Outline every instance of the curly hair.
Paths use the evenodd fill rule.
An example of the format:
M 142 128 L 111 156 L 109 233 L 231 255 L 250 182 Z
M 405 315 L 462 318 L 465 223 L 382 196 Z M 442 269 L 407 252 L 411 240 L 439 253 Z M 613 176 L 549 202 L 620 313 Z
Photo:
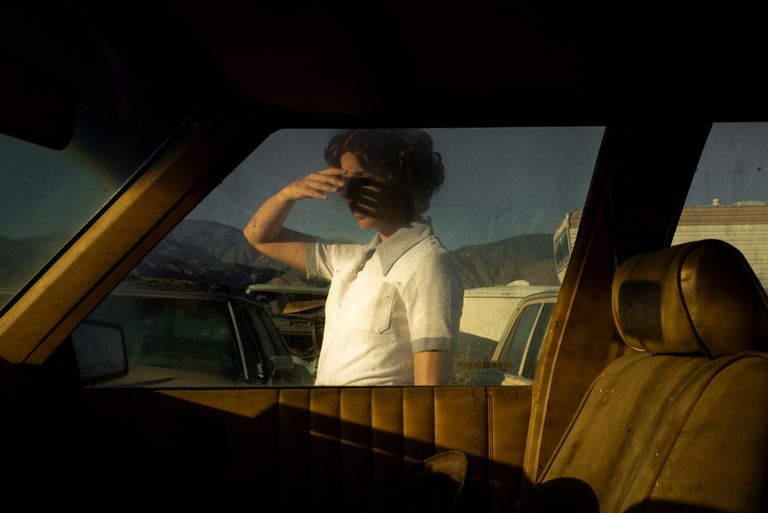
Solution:
M 406 220 L 410 221 L 428 210 L 432 196 L 444 182 L 444 168 L 441 154 L 433 150 L 433 141 L 430 135 L 421 129 L 350 129 L 331 138 L 324 150 L 325 161 L 331 166 L 339 168 L 342 154 L 350 152 L 356 156 L 362 168 L 390 178 L 401 186 L 405 197 Z

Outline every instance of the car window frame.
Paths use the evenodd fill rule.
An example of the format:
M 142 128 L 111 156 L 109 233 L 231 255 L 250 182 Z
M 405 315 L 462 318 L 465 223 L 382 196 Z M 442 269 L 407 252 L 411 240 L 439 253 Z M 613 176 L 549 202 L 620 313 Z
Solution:
M 231 300 L 227 300 L 226 303 L 228 312 L 229 312 L 231 324 L 234 330 L 238 353 L 240 357 L 241 367 L 243 374 L 242 381 L 246 383 L 251 381 L 249 365 L 247 363 L 246 354 L 239 324 L 238 323 L 233 304 Z

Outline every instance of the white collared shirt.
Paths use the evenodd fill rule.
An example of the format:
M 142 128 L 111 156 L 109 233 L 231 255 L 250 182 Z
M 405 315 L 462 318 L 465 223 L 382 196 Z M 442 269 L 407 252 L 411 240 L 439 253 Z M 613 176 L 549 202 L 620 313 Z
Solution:
M 355 385 L 413 385 L 413 353 L 430 350 L 453 351 L 458 334 L 463 300 L 462 280 L 447 251 L 434 235 L 428 220 L 422 218 L 402 228 L 382 242 L 378 234 L 367 245 L 314 243 L 307 243 L 307 276 L 332 280 L 326 301 L 324 334 L 315 384 L 332 386 Z

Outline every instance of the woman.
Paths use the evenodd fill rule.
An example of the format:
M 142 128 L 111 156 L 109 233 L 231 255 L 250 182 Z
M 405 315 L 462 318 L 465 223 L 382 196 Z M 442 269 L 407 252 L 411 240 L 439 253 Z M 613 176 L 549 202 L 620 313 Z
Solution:
M 454 344 L 457 338 L 463 295 L 461 279 L 447 251 L 433 234 L 429 220 L 421 216 L 428 208 L 431 197 L 445 179 L 440 154 L 434 151 L 431 137 L 423 130 L 348 130 L 332 138 L 325 149 L 325 159 L 329 167 L 289 184 L 262 204 L 244 229 L 244 234 L 252 246 L 269 257 L 306 272 L 309 277 L 328 278 L 331 283 L 326 303 L 324 335 L 315 385 L 434 385 L 451 383 Z M 338 193 L 348 205 L 360 228 L 377 230 L 370 244 L 339 244 L 285 229 L 283 224 L 295 202 L 307 198 L 326 200 L 329 193 Z

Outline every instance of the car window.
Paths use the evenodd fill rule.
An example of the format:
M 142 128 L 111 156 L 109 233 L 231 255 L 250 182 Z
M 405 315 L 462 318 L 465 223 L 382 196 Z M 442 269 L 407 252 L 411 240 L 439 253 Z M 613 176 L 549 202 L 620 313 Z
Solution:
M 603 127 L 519 127 L 509 128 L 427 129 L 444 169 L 444 178 L 429 200 L 423 216 L 439 244 L 445 249 L 460 294 L 457 332 L 449 347 L 455 352 L 452 385 L 473 384 L 472 369 L 487 368 L 518 303 L 528 295 L 560 286 L 553 239 L 563 215 L 583 206 L 603 134 Z M 330 279 L 295 269 L 255 249 L 242 232 L 261 204 L 290 183 L 329 166 L 323 152 L 338 129 L 292 129 L 275 132 L 246 159 L 151 251 L 126 279 L 137 280 L 196 280 L 242 293 L 264 305 L 264 311 L 248 315 L 266 316 L 271 322 L 253 324 L 254 339 L 276 341 L 260 345 L 264 358 L 287 356 L 313 374 L 316 370 L 326 337 L 340 336 L 326 326 L 329 291 L 333 290 Z M 376 231 L 363 228 L 341 195 L 330 193 L 325 200 L 296 200 L 283 226 L 287 229 L 320 238 L 342 247 L 361 247 L 371 242 Z M 384 338 L 409 314 L 403 302 L 407 296 L 396 272 L 388 279 L 397 292 L 383 309 L 360 306 L 357 295 L 336 306 L 341 322 Z M 526 348 L 524 343 L 510 346 L 510 355 L 519 373 Z M 399 353 L 398 359 L 414 357 L 409 341 L 409 351 Z M 435 309 L 423 306 L 425 313 Z
M 244 382 L 251 383 L 263 378 L 265 357 L 261 347 L 262 342 L 258 337 L 257 332 L 253 324 L 253 320 L 247 312 L 248 306 L 241 304 L 235 304 L 232 309 L 234 315 L 235 321 L 234 325 L 240 336 L 240 342 L 242 350 L 242 357 L 244 361 Z
M 193 125 L 192 114 L 199 106 L 195 94 L 206 81 L 191 81 L 182 45 L 173 60 L 157 50 L 157 34 L 143 34 L 142 44 L 126 52 L 118 35 L 91 25 L 79 8 L 70 5 L 53 8 L 49 16 L 40 16 L 40 9 L 11 8 L 9 22 L 4 25 L 1 55 L 5 101 L 13 109 L 3 109 L 0 139 L 0 313 L 8 308 L 20 291 L 25 290 L 56 256 L 127 186 L 145 169 L 149 167 L 180 130 Z M 169 36 L 173 29 L 169 25 L 162 35 L 170 40 L 179 35 Z
M 112 384 L 123 386 L 155 386 L 159 385 L 182 386 L 192 382 L 195 386 L 220 386 L 237 384 L 245 377 L 242 361 L 227 302 L 112 294 L 89 316 L 90 320 L 113 323 L 122 327 L 128 359 L 129 374 Z
M 497 360 L 500 367 L 505 369 L 506 372 L 517 375 L 520 375 L 520 367 L 532 333 L 534 325 L 541 309 L 541 304 L 532 304 L 524 307 L 503 344 L 501 351 Z
M 556 233 L 554 243 L 554 251 L 555 265 L 557 270 L 561 270 L 566 267 L 570 257 L 570 249 L 573 245 L 570 240 L 568 231 L 566 230 L 559 233 Z
M 265 358 L 269 358 L 282 353 L 277 350 L 271 339 L 271 334 L 264 321 L 260 312 L 255 309 L 249 308 L 248 313 L 256 332 L 258 338 L 260 342 L 260 346 Z
M 713 123 L 702 153 L 672 240 L 673 245 L 704 239 L 716 239 L 725 241 L 740 250 L 752 267 L 764 288 L 768 287 L 768 253 L 765 249 L 768 245 L 768 123 L 760 122 L 743 123 Z M 554 242 L 557 253 L 561 247 L 565 256 L 556 260 L 564 263 L 557 270 L 562 281 L 581 220 L 582 209 L 575 209 L 566 213 L 556 229 Z
M 253 311 L 256 309 L 251 309 L 252 313 L 260 318 L 268 334 L 269 344 L 275 355 L 288 355 L 290 353 L 284 342 L 283 338 L 271 317 L 264 309 L 258 309 L 258 311 Z
M 549 327 L 554 309 L 555 302 L 542 303 L 542 308 L 539 314 L 534 331 L 523 358 L 524 362 L 523 368 L 521 374 L 524 377 L 532 380 L 534 376 L 536 368 L 541 352 L 543 346 L 543 342 Z
M 0 265 L 0 310 L 21 290 L 25 287 L 91 218 L 137 173 L 163 141 L 157 137 L 145 142 L 144 147 L 116 148 L 115 135 L 107 131 L 92 137 L 74 141 L 64 150 L 54 150 L 8 136 L 0 134 Z M 102 145 L 103 151 L 90 154 L 90 144 Z
M 738 248 L 749 262 L 764 287 L 768 287 L 768 197 L 768 123 L 715 123 L 712 127 L 698 164 L 673 240 L 674 244 L 709 238 L 723 240 Z

